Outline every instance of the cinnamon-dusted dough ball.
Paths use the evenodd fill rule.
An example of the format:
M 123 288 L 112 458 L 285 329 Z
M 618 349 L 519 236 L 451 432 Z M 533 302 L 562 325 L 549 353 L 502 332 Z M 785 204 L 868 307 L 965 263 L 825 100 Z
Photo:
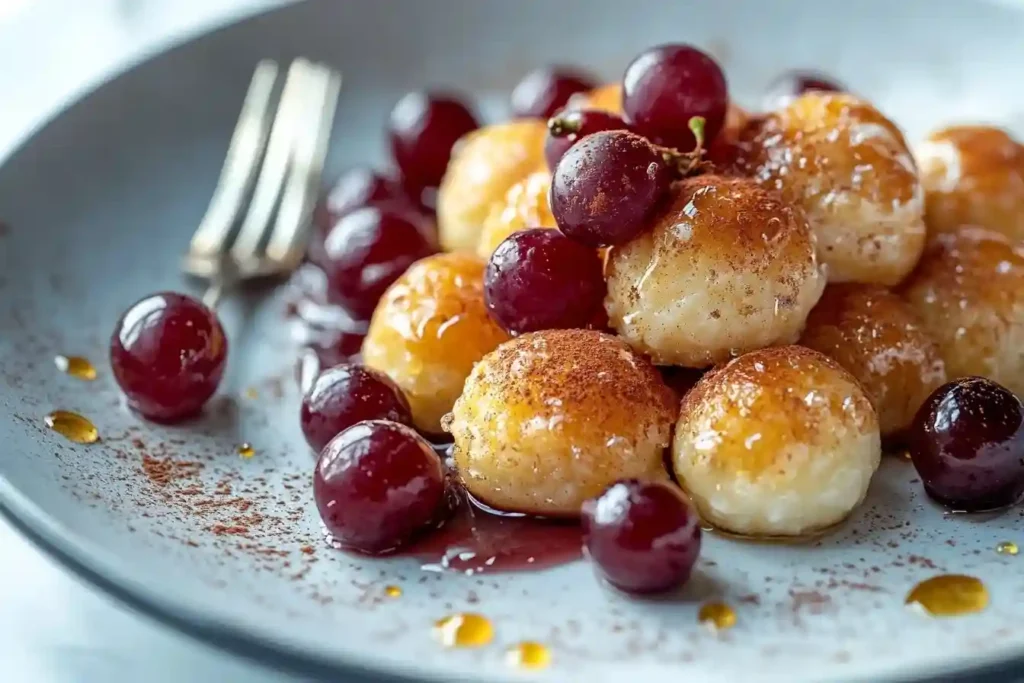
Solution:
M 800 344 L 821 352 L 835 360 L 860 382 L 875 409 L 883 436 L 898 434 L 910 425 L 918 409 L 931 392 L 947 381 L 945 369 L 937 344 L 918 321 L 910 307 L 897 295 L 880 286 L 848 283 L 828 285 L 821 299 L 809 316 Z
M 926 195 L 926 220 L 931 233 L 952 232 L 961 226 L 972 225 L 996 231 L 1015 241 L 1024 241 L 1024 147 L 1002 129 L 985 126 L 962 126 L 943 129 L 934 133 L 917 148 L 917 158 Z
M 557 227 L 550 208 L 549 197 L 551 175 L 547 170 L 535 172 L 515 184 L 509 189 L 503 202 L 495 204 L 484 223 L 477 252 L 481 257 L 487 259 L 504 239 L 516 232 L 527 229 L 543 227 L 552 228 Z
M 753 536 L 798 536 L 825 529 L 845 519 L 863 500 L 880 461 L 880 434 L 874 410 L 857 381 L 836 362 L 815 351 L 797 346 L 768 348 L 747 354 L 705 375 L 683 399 L 673 444 L 673 460 L 676 476 L 705 520 L 726 531 Z
M 576 517 L 583 501 L 602 492 L 610 484 L 622 478 L 667 479 L 663 458 L 678 407 L 673 393 L 661 380 L 655 368 L 616 337 L 588 330 L 552 330 L 523 335 L 503 344 L 476 365 L 445 426 L 454 438 L 454 457 L 461 478 L 472 495 L 499 509 L 553 516 Z
M 535 170 L 545 168 L 543 145 L 547 129 L 545 121 L 530 118 L 486 126 L 470 133 L 457 144 L 438 192 L 437 209 L 440 242 L 443 248 L 450 251 L 461 250 L 476 251 L 483 224 L 494 205 L 503 203 L 509 188 Z
M 488 315 L 483 296 L 483 262 L 473 254 L 451 253 L 432 256 L 417 262 L 387 290 L 375 310 L 362 350 L 365 364 L 390 376 L 404 391 L 412 410 L 415 426 L 423 432 L 441 434 L 440 419 L 450 410 L 474 364 L 509 337 Z
M 651 228 L 624 245 L 611 248 L 606 265 L 608 288 L 606 307 L 612 327 L 635 348 L 651 356 L 656 364 L 704 367 L 758 347 L 797 341 L 806 317 L 825 287 L 825 278 L 818 266 L 813 237 L 803 212 L 749 179 L 699 176 L 677 183 L 668 206 L 659 214 Z
M 952 233 L 943 233 L 932 238 L 918 268 L 900 291 L 922 324 L 937 342 L 950 379 L 973 375 L 984 376 L 1002 384 L 1020 396 L 1024 396 L 1024 245 L 1011 243 L 1004 235 L 980 228 L 966 227 Z
M 765 186 L 780 191 L 786 200 L 804 209 L 816 234 L 820 259 L 827 265 L 830 282 L 850 281 L 894 285 L 902 281 L 918 261 L 925 242 L 924 195 L 913 160 L 900 131 L 873 106 L 848 94 L 811 92 L 798 97 L 779 110 L 750 122 L 741 135 L 739 169 Z

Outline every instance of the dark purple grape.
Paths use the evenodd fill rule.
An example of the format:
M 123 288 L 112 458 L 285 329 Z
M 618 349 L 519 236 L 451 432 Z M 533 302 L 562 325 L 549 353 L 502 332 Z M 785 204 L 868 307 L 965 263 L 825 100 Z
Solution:
M 575 242 L 556 230 L 537 228 L 514 233 L 499 244 L 489 259 L 484 275 L 485 299 L 490 314 L 498 324 L 511 333 L 516 334 L 547 329 L 583 328 L 594 319 L 602 305 L 606 290 L 601 261 L 596 251 Z
M 366 206 L 406 206 L 410 209 L 419 209 L 418 205 L 405 192 L 398 181 L 369 167 L 356 167 L 341 174 L 327 194 L 319 200 L 314 208 L 312 221 L 315 229 L 311 237 L 310 260 L 321 265 L 324 261 L 324 251 L 323 244 L 327 236 L 340 217 L 356 209 Z
M 626 480 L 612 485 L 600 497 L 586 501 L 581 508 L 585 549 L 600 573 L 611 585 L 623 591 L 640 594 L 662 592 L 684 584 L 689 578 L 700 552 L 701 534 L 698 517 L 677 487 L 667 483 Z
M 114 378 L 126 396 L 129 407 L 144 417 L 158 422 L 176 422 L 195 415 L 217 389 L 226 364 L 228 345 L 223 329 L 214 311 L 196 299 L 182 294 L 163 292 L 146 297 L 129 308 L 117 322 L 110 344 L 110 359 Z
M 623 106 L 630 128 L 658 144 L 675 148 L 682 152 L 689 152 L 695 148 L 696 140 L 689 126 L 690 118 L 703 116 L 705 145 L 713 140 L 724 124 L 728 103 L 726 78 L 714 59 L 692 46 L 673 44 L 649 49 L 636 58 L 626 70 L 623 81 Z
M 331 301 L 344 307 L 356 318 L 369 319 L 381 295 L 414 262 L 437 251 L 436 243 L 420 216 L 413 212 L 377 207 L 364 207 L 350 212 L 341 217 L 329 234 L 324 244 L 325 258 L 323 265 L 328 281 L 328 296 Z
M 313 489 L 318 510 L 325 527 L 339 543 L 350 549 L 370 554 L 382 554 L 395 550 L 436 521 L 440 509 L 446 504 L 447 494 L 444 468 L 429 443 L 407 425 L 381 420 L 360 422 L 333 438 L 320 454 L 314 474 Z
M 769 86 L 764 97 L 764 109 L 770 110 L 783 105 L 794 98 L 807 92 L 813 91 L 828 92 L 841 92 L 846 91 L 845 86 L 822 73 L 809 70 L 792 70 L 780 74 Z
M 300 424 L 307 441 L 316 453 L 320 452 L 332 438 L 354 424 L 367 420 L 386 420 L 412 425 L 411 409 L 401 389 L 384 374 L 361 365 L 340 364 L 327 369 L 319 375 L 304 396 L 300 411 Z
M 670 189 L 673 171 L 656 148 L 641 136 L 625 131 L 601 131 L 585 137 L 567 151 L 558 163 L 553 174 L 550 195 L 552 213 L 560 230 L 573 240 L 594 248 L 625 243 L 644 230 L 650 217 Z
M 945 384 L 934 391 L 919 409 L 908 431 L 907 444 L 914 464 L 929 495 L 947 507 L 968 511 L 981 511 L 1001 508 L 1018 502 L 1024 494 L 1024 405 L 1011 391 L 990 380 L 978 377 L 968 377 Z
M 535 70 L 526 75 L 513 90 L 511 96 L 511 108 L 514 117 L 530 117 L 549 118 L 566 105 L 572 95 L 593 89 L 597 84 L 592 78 L 574 70 L 562 67 L 544 67 Z
M 566 151 L 583 137 L 597 132 L 611 130 L 627 130 L 628 126 L 621 117 L 608 112 L 597 110 L 573 110 L 559 113 L 549 120 L 544 152 L 548 167 L 553 170 Z
M 392 155 L 403 176 L 403 183 L 407 191 L 415 193 L 423 188 L 438 187 L 447 168 L 453 146 L 463 136 L 479 127 L 476 118 L 462 102 L 450 96 L 420 92 L 412 92 L 403 97 L 394 107 L 390 116 L 388 130 Z

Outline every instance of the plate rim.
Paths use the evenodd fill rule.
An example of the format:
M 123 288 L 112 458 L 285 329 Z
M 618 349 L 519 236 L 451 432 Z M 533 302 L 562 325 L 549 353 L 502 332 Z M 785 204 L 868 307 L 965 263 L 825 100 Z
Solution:
M 110 597 L 137 614 L 156 621 L 193 640 L 285 674 L 302 676 L 319 681 L 336 680 L 340 676 L 358 676 L 370 683 L 416 683 L 451 680 L 441 672 L 417 669 L 393 660 L 369 657 L 350 650 L 341 656 L 316 648 L 305 648 L 202 607 L 200 602 L 178 592 L 161 592 L 134 574 L 124 560 L 68 528 L 15 486 L 0 471 L 0 515 L 28 541 L 73 576 Z M 275 14 L 310 0 L 278 0 L 274 3 L 247 7 L 157 41 L 121 60 L 81 87 L 69 100 L 44 114 L 0 156 L 0 169 L 18 158 L 47 129 L 81 103 L 121 77 L 173 51 L 185 49 L 196 42 L 243 24 Z M 1024 666 L 1024 646 L 1007 646 L 962 659 L 953 665 L 936 663 L 907 669 L 905 665 L 886 674 L 889 678 L 869 680 L 911 683 L 943 683 L 970 674 L 972 683 L 1009 683 Z M 1024 4 L 1002 0 L 970 0 L 976 4 L 997 5 L 1024 14 Z M 861 681 L 867 678 L 854 677 L 833 680 Z M 495 679 L 475 679 L 485 683 L 492 683 Z

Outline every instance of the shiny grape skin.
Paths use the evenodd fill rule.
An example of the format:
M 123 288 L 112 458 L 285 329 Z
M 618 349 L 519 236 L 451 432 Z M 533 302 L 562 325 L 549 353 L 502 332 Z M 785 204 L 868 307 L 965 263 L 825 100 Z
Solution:
M 593 248 L 626 243 L 646 228 L 650 218 L 670 189 L 673 172 L 658 150 L 642 137 L 626 131 L 599 131 L 585 137 L 569 149 L 557 164 L 553 175 L 550 193 L 550 205 L 558 228 L 571 239 Z
M 953 381 L 936 389 L 920 408 L 908 432 L 907 441 L 912 460 L 929 495 L 949 508 L 966 511 L 980 511 L 998 509 L 1017 503 L 1024 494 L 1024 405 L 1012 392 L 990 380 L 978 377 L 968 377 Z
M 599 572 L 612 586 L 629 593 L 645 594 L 663 592 L 684 584 L 689 578 L 700 552 L 701 532 L 698 517 L 678 488 L 671 484 L 659 482 L 628 480 L 615 483 L 600 496 L 585 502 L 582 511 L 585 550 Z
M 640 55 L 628 66 L 623 79 L 623 108 L 631 128 L 658 144 L 674 148 L 682 152 L 690 152 L 695 148 L 696 138 L 687 125 L 692 117 L 703 117 L 705 146 L 714 140 L 724 123 L 728 105 L 728 91 L 725 77 L 718 63 L 705 53 L 690 45 L 670 44 L 651 48 Z
M 547 329 L 583 328 L 596 318 L 602 309 L 606 291 L 602 264 L 597 252 L 570 239 L 557 230 L 537 228 L 517 232 L 504 240 L 491 255 L 484 274 L 485 299 L 490 315 L 508 332 L 516 334 Z
M 322 451 L 316 466 L 313 482 L 314 497 L 322 520 L 327 530 L 343 547 L 364 553 L 378 555 L 392 552 L 435 523 L 448 498 L 444 467 L 429 443 L 408 426 L 381 420 L 357 423 L 332 439 Z

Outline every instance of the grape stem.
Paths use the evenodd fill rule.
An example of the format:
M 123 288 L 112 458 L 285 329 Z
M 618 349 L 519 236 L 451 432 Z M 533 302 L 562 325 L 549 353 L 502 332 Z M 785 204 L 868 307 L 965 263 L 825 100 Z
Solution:
M 681 178 L 697 174 L 703 170 L 705 165 L 703 157 L 706 151 L 705 146 L 705 117 L 695 116 L 689 119 L 688 127 L 694 135 L 696 142 L 694 149 L 690 152 L 681 152 L 677 149 L 666 147 L 657 147 L 662 154 L 664 161 L 675 169 Z
M 547 125 L 549 133 L 555 138 L 565 137 L 579 132 L 581 125 L 581 120 L 577 119 L 573 120 L 567 117 L 559 115 L 549 119 Z

